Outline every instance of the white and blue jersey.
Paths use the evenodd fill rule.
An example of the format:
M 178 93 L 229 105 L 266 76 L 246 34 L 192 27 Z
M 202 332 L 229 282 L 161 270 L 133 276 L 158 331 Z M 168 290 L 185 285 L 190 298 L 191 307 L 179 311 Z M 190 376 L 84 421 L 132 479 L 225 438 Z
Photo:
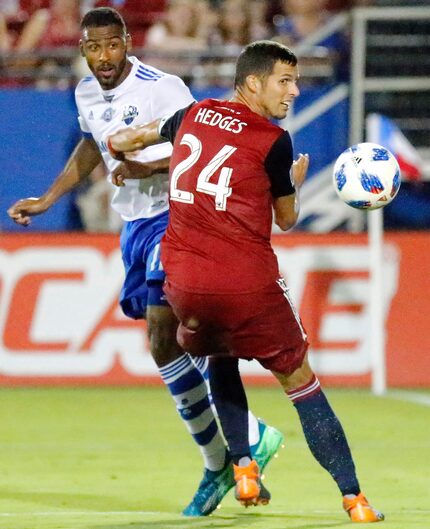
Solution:
M 180 78 L 163 72 L 145 64 L 134 57 L 128 57 L 133 66 L 126 79 L 118 86 L 110 90 L 103 90 L 95 77 L 91 76 L 83 78 L 76 88 L 75 95 L 81 129 L 84 135 L 91 136 L 97 144 L 109 173 L 108 180 L 111 181 L 111 174 L 120 162 L 111 157 L 106 146 L 106 138 L 115 132 L 128 126 L 134 126 L 151 122 L 188 105 L 194 100 L 189 90 Z M 168 175 L 164 173 L 140 180 L 126 179 L 124 187 L 116 187 L 111 204 L 113 209 L 120 214 L 125 223 L 121 237 L 121 246 L 126 273 L 126 277 L 121 297 L 121 305 L 128 316 L 135 318 L 144 317 L 148 301 L 147 282 L 164 281 L 164 276 L 158 256 L 158 270 L 156 274 L 154 257 L 167 224 L 168 200 Z M 171 143 L 162 143 L 134 153 L 133 160 L 145 163 L 169 157 L 172 151 Z M 138 310 L 127 310 L 125 306 L 141 308 Z

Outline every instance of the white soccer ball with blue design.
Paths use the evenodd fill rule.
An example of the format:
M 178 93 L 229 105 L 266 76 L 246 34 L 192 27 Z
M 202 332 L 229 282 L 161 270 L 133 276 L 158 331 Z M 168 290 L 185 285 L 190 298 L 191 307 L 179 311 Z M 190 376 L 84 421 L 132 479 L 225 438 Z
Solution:
M 397 160 L 389 150 L 375 143 L 366 142 L 354 145 L 344 151 L 336 160 L 333 173 L 334 185 L 338 196 L 348 205 L 357 209 L 368 210 L 378 209 L 387 205 L 394 199 L 400 187 L 400 169 Z

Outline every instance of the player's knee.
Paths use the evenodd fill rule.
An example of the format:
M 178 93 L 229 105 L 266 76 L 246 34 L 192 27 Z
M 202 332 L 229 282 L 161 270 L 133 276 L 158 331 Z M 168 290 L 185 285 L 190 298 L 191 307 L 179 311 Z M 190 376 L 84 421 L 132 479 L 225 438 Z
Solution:
M 289 374 L 286 373 L 272 372 L 279 381 L 286 392 L 289 392 L 306 385 L 310 382 L 314 374 L 306 356 L 303 361 L 301 366 L 291 373 Z
M 173 361 L 182 354 L 182 350 L 179 346 L 176 339 L 177 321 L 170 309 L 164 307 L 165 310 L 152 310 L 149 308 L 147 312 L 147 321 L 148 335 L 151 353 L 158 367 L 161 367 Z

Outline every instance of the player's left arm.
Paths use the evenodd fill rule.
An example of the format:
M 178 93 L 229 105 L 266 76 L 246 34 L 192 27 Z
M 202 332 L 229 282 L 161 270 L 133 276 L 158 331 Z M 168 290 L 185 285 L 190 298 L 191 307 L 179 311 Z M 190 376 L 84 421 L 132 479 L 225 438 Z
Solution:
M 299 213 L 299 190 L 305 179 L 309 163 L 309 158 L 307 154 L 300 154 L 297 160 L 293 161 L 293 152 L 291 139 L 287 131 L 284 131 L 274 143 L 271 148 L 265 161 L 265 167 L 271 182 L 271 190 L 273 198 L 273 205 L 275 213 L 275 223 L 284 231 L 286 231 L 295 225 L 297 221 Z
M 125 160 L 116 167 L 111 174 L 112 182 L 116 186 L 121 187 L 125 185 L 124 180 L 127 179 L 141 179 L 153 176 L 154 174 L 167 173 L 169 169 L 170 157 L 165 158 L 150 162 L 142 162 L 131 160 Z

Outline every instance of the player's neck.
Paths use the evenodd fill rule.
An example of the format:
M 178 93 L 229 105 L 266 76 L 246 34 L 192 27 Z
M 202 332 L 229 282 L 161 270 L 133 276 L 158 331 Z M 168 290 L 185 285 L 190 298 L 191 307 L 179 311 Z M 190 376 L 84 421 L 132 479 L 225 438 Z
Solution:
M 244 91 L 237 87 L 232 98 L 230 100 L 231 102 L 240 103 L 246 106 L 253 112 L 263 117 L 268 117 L 263 113 L 261 108 L 255 100 L 254 102 L 252 95 L 247 95 Z

